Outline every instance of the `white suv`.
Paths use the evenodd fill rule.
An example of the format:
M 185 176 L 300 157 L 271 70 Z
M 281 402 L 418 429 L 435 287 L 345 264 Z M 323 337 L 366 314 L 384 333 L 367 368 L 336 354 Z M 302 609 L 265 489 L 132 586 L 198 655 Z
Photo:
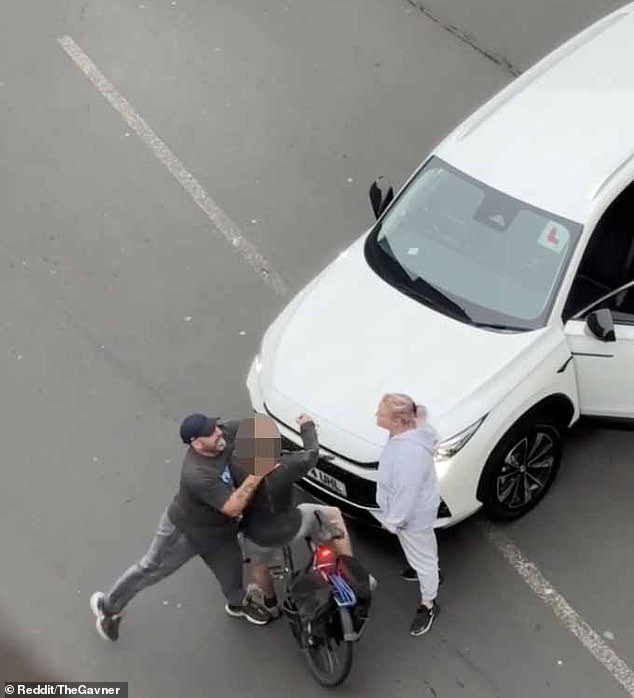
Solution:
M 266 332 L 246 382 L 254 409 L 276 419 L 288 449 L 301 444 L 293 419 L 304 410 L 318 421 L 323 458 L 303 483 L 307 490 L 355 515 L 373 515 L 377 460 L 387 435 L 375 425 L 374 412 L 383 392 L 407 392 L 424 405 L 442 440 L 436 459 L 443 500 L 436 526 L 451 526 L 483 507 L 490 516 L 509 519 L 526 513 L 544 496 L 558 472 L 564 431 L 582 415 L 634 421 L 634 2 L 606 17 L 553 52 L 483 106 L 435 149 L 397 195 L 379 179 L 369 193 L 378 222 L 303 289 L 286 307 Z

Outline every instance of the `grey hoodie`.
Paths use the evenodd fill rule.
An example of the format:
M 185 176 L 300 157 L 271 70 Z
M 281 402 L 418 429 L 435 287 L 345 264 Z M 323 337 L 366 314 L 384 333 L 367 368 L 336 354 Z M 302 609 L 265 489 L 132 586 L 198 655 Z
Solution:
M 415 530 L 430 528 L 436 520 L 440 502 L 439 485 L 433 459 L 433 455 L 438 442 L 435 430 L 424 422 L 415 428 L 391 437 L 382 452 L 379 460 L 377 490 L 377 502 L 382 512 L 384 523 L 389 529 L 404 528 Z

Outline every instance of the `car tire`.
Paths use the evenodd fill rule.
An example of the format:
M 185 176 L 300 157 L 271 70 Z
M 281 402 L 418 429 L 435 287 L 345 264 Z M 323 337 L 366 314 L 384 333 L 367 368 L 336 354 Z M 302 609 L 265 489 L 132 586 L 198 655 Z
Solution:
M 511 520 L 519 518 L 535 507 L 547 493 L 555 479 L 560 467 L 562 451 L 562 438 L 560 426 L 554 418 L 546 414 L 537 414 L 523 419 L 508 431 L 494 449 L 484 467 L 478 490 L 478 496 L 482 502 L 484 511 L 489 518 L 497 520 Z

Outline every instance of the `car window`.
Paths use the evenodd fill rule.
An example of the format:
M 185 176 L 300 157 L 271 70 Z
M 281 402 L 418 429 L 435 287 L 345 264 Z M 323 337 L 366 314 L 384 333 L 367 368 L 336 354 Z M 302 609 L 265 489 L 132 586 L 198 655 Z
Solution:
M 611 311 L 615 324 L 634 325 L 634 285 L 624 290 L 615 294 L 593 306 L 585 312 L 582 319 L 585 319 L 590 312 L 600 309 L 608 309 Z
M 545 322 L 559 283 L 581 232 L 581 226 L 538 209 L 489 187 L 459 172 L 434 157 L 392 206 L 366 245 L 366 257 L 375 271 L 404 290 L 420 281 L 432 286 L 461 307 L 474 322 L 511 324 L 530 328 L 541 327 Z
M 634 182 L 624 190 L 608 208 L 596 227 L 585 250 L 571 289 L 564 312 L 564 321 L 575 315 L 596 300 L 634 279 Z M 626 292 L 598 307 L 607 307 L 621 313 L 632 306 L 632 292 Z M 610 305 L 619 305 L 619 309 Z

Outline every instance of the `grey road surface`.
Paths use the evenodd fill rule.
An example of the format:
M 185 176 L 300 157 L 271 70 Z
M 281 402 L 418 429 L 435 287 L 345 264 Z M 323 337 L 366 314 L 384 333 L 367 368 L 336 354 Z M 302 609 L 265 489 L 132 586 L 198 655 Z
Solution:
M 467 114 L 556 44 L 618 4 L 604 0 L 558 3 L 486 0 L 416 3 L 403 0 L 176 0 L 53 0 L 43 3 L 7 1 L 0 10 L 0 324 L 1 600 L 28 650 L 69 680 L 129 681 L 131 697 L 323 695 L 308 675 L 286 627 L 281 622 L 262 629 L 226 617 L 216 583 L 199 560 L 137 598 L 129 608 L 118 644 L 107 644 L 95 634 L 87 599 L 143 553 L 163 508 L 175 491 L 182 452 L 176 426 L 184 414 L 198 410 L 238 417 L 250 413 L 243 379 L 264 330 L 287 300 L 262 283 L 58 45 L 57 38 L 69 34 L 130 102 L 286 281 L 292 294 L 371 224 L 367 185 L 379 174 L 400 184 L 438 141 Z M 619 698 L 627 693 L 558 621 L 492 546 L 478 517 L 442 534 L 442 614 L 430 635 L 414 640 L 406 631 L 416 600 L 416 587 L 397 578 L 402 561 L 392 539 L 356 526 L 353 531 L 359 554 L 380 580 L 374 615 L 342 695 L 495 698 Z M 505 530 L 577 611 L 629 665 L 634 662 L 632 512 L 634 486 L 632 433 L 582 425 L 571 435 L 559 481 L 537 512 Z

